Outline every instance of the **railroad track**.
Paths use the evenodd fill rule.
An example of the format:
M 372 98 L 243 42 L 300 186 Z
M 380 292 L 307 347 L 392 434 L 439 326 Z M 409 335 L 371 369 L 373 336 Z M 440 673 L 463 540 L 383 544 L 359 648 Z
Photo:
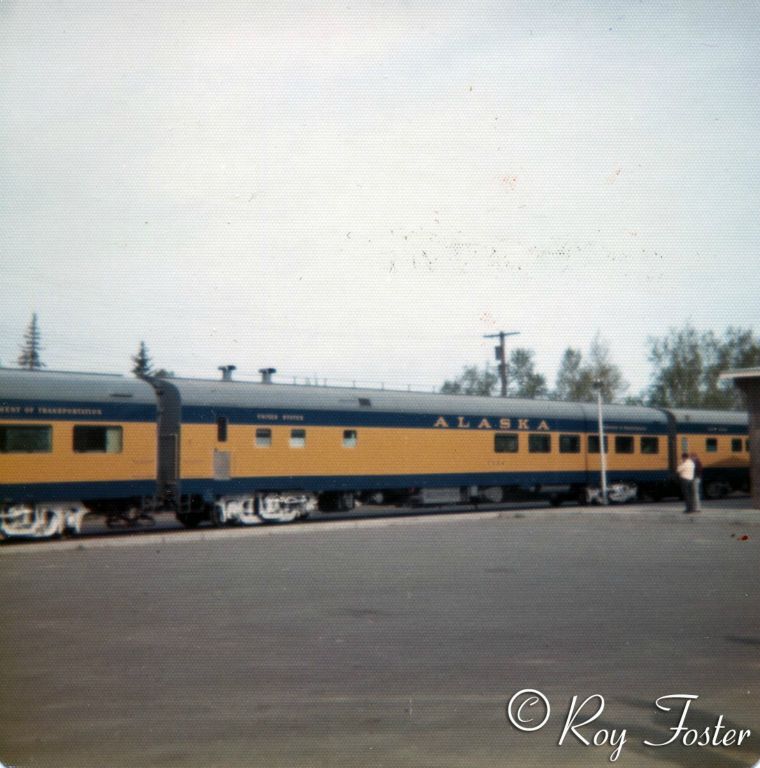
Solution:
M 532 500 L 525 502 L 458 504 L 418 507 L 388 507 L 371 505 L 359 507 L 349 512 L 316 513 L 298 522 L 282 525 L 225 526 L 219 529 L 205 522 L 198 529 L 189 530 L 182 525 L 171 511 L 156 513 L 150 523 L 146 520 L 137 521 L 134 527 L 121 526 L 112 528 L 104 516 L 92 515 L 86 518 L 81 533 L 77 536 L 65 538 L 69 542 L 92 542 L 96 540 L 126 540 L 134 538 L 164 538 L 168 536 L 187 539 L 226 537 L 249 531 L 299 530 L 306 526 L 313 528 L 339 523 L 361 524 L 365 522 L 370 523 L 385 524 L 397 521 L 450 516 L 463 516 L 481 513 L 487 516 L 502 514 L 518 516 L 532 512 L 552 510 L 559 514 L 587 509 L 603 511 L 602 507 L 583 507 L 577 504 L 569 503 L 558 508 L 552 506 L 549 502 Z M 2 542 L 3 548 L 39 546 L 52 542 L 15 539 Z M 612 512 L 643 505 L 652 507 L 654 502 L 636 502 L 635 505 L 611 505 L 608 509 Z M 657 502 L 658 506 L 677 507 L 681 502 L 673 501 Z M 51 543 L 62 541 L 58 538 Z

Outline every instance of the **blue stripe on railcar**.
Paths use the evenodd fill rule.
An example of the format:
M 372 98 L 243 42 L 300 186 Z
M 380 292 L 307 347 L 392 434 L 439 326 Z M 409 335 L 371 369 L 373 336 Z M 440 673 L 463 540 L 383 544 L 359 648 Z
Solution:
M 61 401 L 30 402 L 19 399 L 0 399 L 0 419 L 5 420 L 25 419 L 41 421 L 91 421 L 130 422 L 155 422 L 157 415 L 156 405 L 124 402 L 83 402 Z
M 151 496 L 155 493 L 156 485 L 154 480 L 140 480 L 138 481 L 99 481 L 19 484 L 0 484 L 0 501 L 7 503 L 21 503 L 29 500 L 49 502 L 56 501 L 79 501 L 87 499 L 112 499 Z
M 595 424 L 579 419 L 566 419 L 510 416 L 508 412 L 496 415 L 446 414 L 360 410 L 307 410 L 212 406 L 182 406 L 182 422 L 190 424 L 213 424 L 219 416 L 226 416 L 231 423 L 255 425 L 265 424 L 349 427 L 347 426 L 425 429 L 477 429 L 489 431 L 536 430 L 579 432 L 595 431 Z M 154 422 L 157 417 L 157 406 L 140 403 L 118 402 L 83 402 L 61 401 L 30 402 L 19 399 L 0 400 L 0 419 L 39 420 Z M 666 435 L 666 425 L 660 422 L 643 422 L 634 420 L 610 422 L 605 427 L 610 432 Z M 730 432 L 740 434 L 742 428 L 730 428 Z M 691 424 L 689 431 L 698 431 Z
M 379 490 L 392 488 L 478 486 L 510 486 L 526 489 L 548 485 L 583 485 L 596 481 L 598 473 L 575 472 L 541 472 L 422 474 L 399 475 L 287 476 L 233 478 L 227 481 L 216 481 L 210 478 L 189 478 L 183 480 L 183 494 L 197 494 L 211 498 L 217 495 L 230 495 L 273 490 L 279 491 L 302 490 L 317 492 L 329 490 Z M 151 496 L 155 491 L 155 482 L 148 480 L 135 481 L 73 482 L 0 485 L 0 501 L 7 503 L 20 503 L 28 501 L 74 501 L 92 499 L 113 499 Z M 669 478 L 668 471 L 648 470 L 644 471 L 612 471 L 607 473 L 609 483 L 626 480 L 643 484 L 666 482 Z
M 585 485 L 598 479 L 598 472 L 531 472 L 485 473 L 418 474 L 402 475 L 308 476 L 241 477 L 219 482 L 210 478 L 183 478 L 182 490 L 184 494 L 196 494 L 205 496 L 242 494 L 249 492 L 274 490 L 279 491 L 301 490 L 319 492 L 331 490 L 377 490 L 394 488 L 480 486 L 511 486 L 525 489 L 546 485 Z M 642 484 L 666 482 L 670 476 L 667 470 L 640 470 L 636 471 L 612 471 L 607 473 L 608 482 L 631 481 Z
M 683 422 L 677 422 L 676 431 L 679 434 L 719 435 L 733 435 L 746 436 L 748 433 L 748 424 L 716 424 L 715 422 L 705 423 Z
M 566 419 L 510 416 L 508 412 L 492 416 L 477 415 L 351 410 L 311 410 L 194 406 L 182 406 L 182 422 L 186 424 L 213 424 L 219 416 L 225 416 L 233 424 L 256 425 L 365 427 L 424 429 L 445 429 L 493 431 L 538 431 L 594 432 L 597 424 L 578 419 Z M 608 432 L 667 435 L 667 424 L 663 422 L 616 421 L 604 425 Z

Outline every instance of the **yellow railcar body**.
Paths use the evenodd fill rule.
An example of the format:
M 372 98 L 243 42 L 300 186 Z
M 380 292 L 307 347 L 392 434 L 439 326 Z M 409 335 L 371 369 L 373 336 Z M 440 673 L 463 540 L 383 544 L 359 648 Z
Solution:
M 18 484 L 102 482 L 140 480 L 153 481 L 156 474 L 156 423 L 115 422 L 97 423 L 99 427 L 117 426 L 122 428 L 122 450 L 117 452 L 74 451 L 74 426 L 81 426 L 84 422 L 25 420 L 23 426 L 47 426 L 52 428 L 52 449 L 47 452 L 17 453 L 0 453 L 0 475 L 2 482 Z M 18 421 L 0 420 L 0 426 L 18 425 Z
M 494 449 L 494 436 L 503 432 L 492 431 L 359 427 L 355 447 L 346 447 L 343 443 L 344 427 L 307 426 L 304 447 L 290 447 L 291 426 L 271 426 L 271 445 L 262 448 L 256 445 L 256 426 L 229 424 L 226 441 L 218 441 L 216 425 L 186 424 L 182 427 L 181 458 L 181 476 L 185 478 L 212 477 L 214 470 L 214 452 L 229 453 L 231 477 L 420 475 L 445 474 L 580 472 L 600 470 L 599 454 L 586 451 L 587 433 L 579 433 L 581 448 L 579 453 L 560 453 L 558 432 L 517 432 L 518 450 L 514 453 L 497 453 Z M 641 453 L 638 435 L 634 437 L 635 452 L 623 454 L 614 452 L 615 432 L 609 436 L 610 451 L 606 455 L 609 472 L 644 471 L 664 471 L 668 465 L 667 436 L 659 435 L 659 452 L 652 454 Z M 551 451 L 531 453 L 528 448 L 529 434 L 543 434 L 551 436 Z
M 683 452 L 697 455 L 705 469 L 744 469 L 749 467 L 748 435 L 726 435 L 682 433 L 677 435 L 678 456 Z

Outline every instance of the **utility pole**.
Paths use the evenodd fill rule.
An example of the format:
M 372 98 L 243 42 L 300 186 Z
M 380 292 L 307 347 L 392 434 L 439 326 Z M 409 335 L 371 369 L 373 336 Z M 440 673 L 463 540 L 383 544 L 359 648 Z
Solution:
M 597 393 L 598 424 L 600 463 L 600 477 L 601 481 L 602 505 L 608 505 L 606 463 L 605 440 L 602 404 L 602 393 L 603 383 L 601 379 L 593 381 L 593 387 Z
M 501 382 L 501 398 L 507 398 L 508 376 L 508 371 L 505 348 L 505 337 L 510 336 L 519 335 L 519 332 L 507 332 L 501 331 L 497 334 L 484 335 L 484 338 L 499 338 L 500 342 L 499 346 L 495 347 L 495 354 L 496 358 L 499 362 L 499 371 Z

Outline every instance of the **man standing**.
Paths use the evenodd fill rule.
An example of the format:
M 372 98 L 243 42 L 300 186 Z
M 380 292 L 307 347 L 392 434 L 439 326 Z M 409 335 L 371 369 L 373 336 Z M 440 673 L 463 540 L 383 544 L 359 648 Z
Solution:
M 685 502 L 686 507 L 683 513 L 691 513 L 695 511 L 693 500 L 693 488 L 695 472 L 695 465 L 693 461 L 686 452 L 681 455 L 681 462 L 677 467 L 676 471 L 680 481 L 682 494 Z
M 701 512 L 701 487 L 703 468 L 701 461 L 696 454 L 691 454 L 690 457 L 694 465 L 694 477 L 692 485 L 692 489 L 693 501 L 692 506 L 694 512 Z

